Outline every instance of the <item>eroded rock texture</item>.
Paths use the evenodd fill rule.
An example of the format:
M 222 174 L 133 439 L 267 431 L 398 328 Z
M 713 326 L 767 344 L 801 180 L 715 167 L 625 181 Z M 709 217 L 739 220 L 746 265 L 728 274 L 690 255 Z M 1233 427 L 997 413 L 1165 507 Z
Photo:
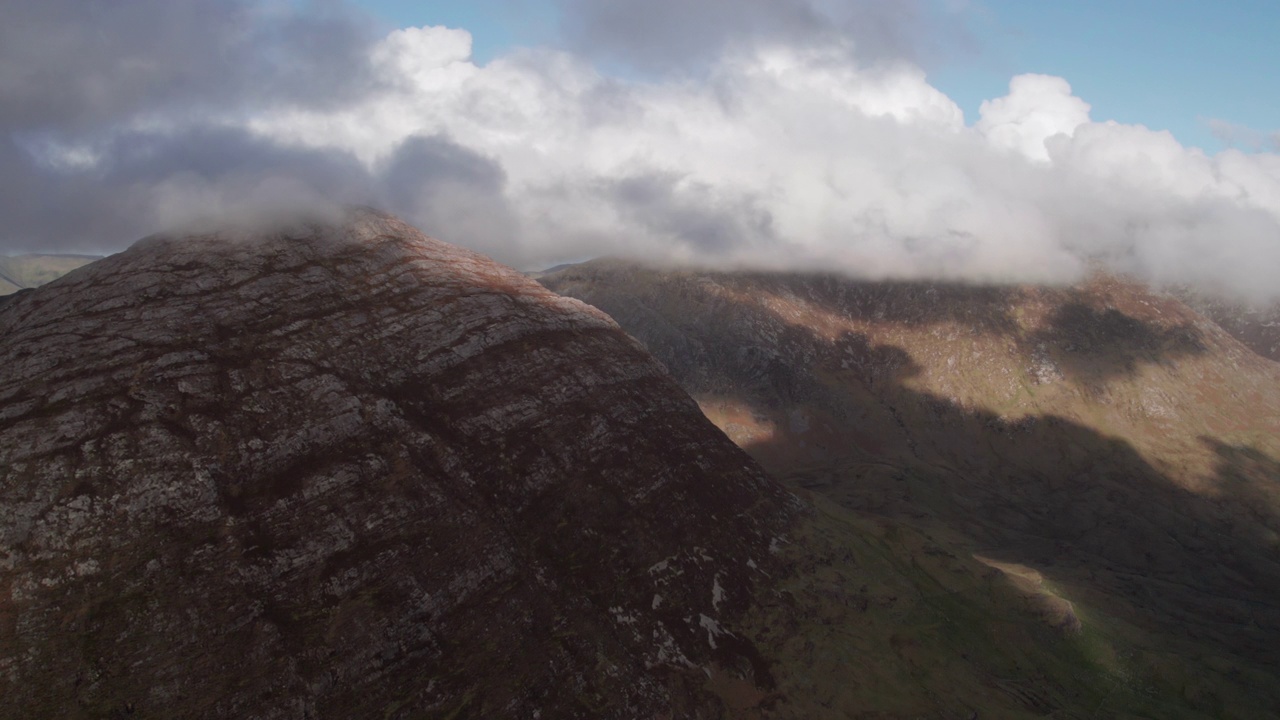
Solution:
M 0 306 L 0 695 L 4 717 L 241 717 L 245 718 L 483 716 L 540 717 L 706 717 L 719 714 L 718 701 L 703 691 L 704 667 L 729 668 L 767 690 L 769 673 L 750 644 L 731 633 L 795 511 L 794 501 L 712 426 L 651 357 L 599 310 L 559 296 L 484 258 L 431 239 L 394 219 L 359 210 L 339 226 L 308 226 L 264 236 L 155 237 Z

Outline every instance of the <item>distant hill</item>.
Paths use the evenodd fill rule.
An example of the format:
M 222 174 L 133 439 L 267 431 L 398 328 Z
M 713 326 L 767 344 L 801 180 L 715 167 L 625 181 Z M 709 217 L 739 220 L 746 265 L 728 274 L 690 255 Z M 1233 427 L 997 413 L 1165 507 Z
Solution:
M 544 286 L 602 308 L 658 357 L 724 432 L 775 474 L 865 518 L 891 518 L 933 538 L 943 554 L 983 559 L 994 567 L 1036 578 L 1074 608 L 1086 635 L 1097 633 L 1131 681 L 1210 717 L 1280 717 L 1280 456 L 1280 365 L 1249 349 L 1212 320 L 1173 297 L 1116 277 L 1098 276 L 1075 287 L 988 287 L 926 282 L 864 282 L 831 276 L 661 270 L 601 259 L 542 277 Z M 1168 708 L 1150 717 L 1174 717 Z
M 540 271 L 528 271 L 524 273 L 528 278 L 537 279 L 573 267 L 579 263 L 562 263 Z
M 27 254 L 15 256 L 0 256 L 0 295 L 10 294 L 21 289 L 41 286 L 75 269 L 99 259 L 103 256 L 91 255 L 59 254 Z

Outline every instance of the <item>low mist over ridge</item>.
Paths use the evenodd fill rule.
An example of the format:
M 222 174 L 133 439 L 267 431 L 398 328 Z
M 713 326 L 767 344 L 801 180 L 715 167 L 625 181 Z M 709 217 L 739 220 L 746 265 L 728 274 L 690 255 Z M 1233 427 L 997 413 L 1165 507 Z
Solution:
M 618 1 L 601 10 L 565 1 L 566 49 L 539 47 L 514 51 L 477 65 L 467 30 L 425 26 L 385 32 L 352 6 L 330 3 L 291 8 L 249 1 L 172 4 L 134 0 L 109 13 L 84 13 L 70 0 L 34 4 L 6 1 L 0 62 L 30 70 L 0 83 L 0 130 L 11 140 L 0 146 L 0 212 L 6 219 L 0 249 L 110 250 L 157 228 L 185 224 L 195 217 L 260 217 L 280 210 L 352 202 L 383 206 L 448 239 L 526 269 L 604 253 L 723 267 L 833 270 L 861 277 L 936 278 L 973 281 L 1074 281 L 1091 262 L 1153 282 L 1185 284 L 1259 303 L 1280 297 L 1280 155 L 1231 149 L 1212 155 L 1145 127 L 1097 118 L 1064 78 L 1023 73 L 973 119 L 928 80 L 918 57 L 925 20 L 878 3 L 854 3 L 849 14 L 799 0 L 779 10 L 749 3 L 725 26 L 723 3 L 702 3 L 697 14 L 671 2 L 648 6 L 634 42 L 606 53 L 606 42 L 641 5 Z M 695 47 L 670 33 L 689 20 L 705 41 Z M 665 66 L 660 49 L 685 48 Z

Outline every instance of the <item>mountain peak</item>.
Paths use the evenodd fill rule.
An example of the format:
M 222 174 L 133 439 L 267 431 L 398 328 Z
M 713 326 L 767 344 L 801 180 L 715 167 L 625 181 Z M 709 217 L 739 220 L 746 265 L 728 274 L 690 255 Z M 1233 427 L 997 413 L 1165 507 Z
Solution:
M 769 548 L 796 516 L 795 500 L 711 425 L 657 363 L 600 311 L 554 294 L 487 258 L 427 237 L 393 217 L 359 209 L 340 222 L 152 238 L 13 300 L 0 313 L 0 480 L 0 587 L 12 589 L 0 607 L 0 647 L 17 660 L 0 678 L 0 694 L 33 717 L 138 712 L 189 717 L 403 716 L 407 713 L 491 715 L 517 705 L 553 717 L 629 717 L 717 705 L 701 688 L 710 663 L 743 668 L 757 685 L 771 682 L 749 641 L 716 635 L 746 611 L 758 580 L 776 571 Z

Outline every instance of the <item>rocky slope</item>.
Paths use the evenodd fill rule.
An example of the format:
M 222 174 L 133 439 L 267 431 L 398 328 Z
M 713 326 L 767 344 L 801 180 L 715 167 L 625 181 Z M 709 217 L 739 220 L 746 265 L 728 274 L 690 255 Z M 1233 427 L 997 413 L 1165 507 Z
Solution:
M 934 537 L 943 553 L 975 558 L 1018 578 L 1040 583 L 1071 608 L 1084 630 L 1127 661 L 1124 681 L 1212 717 L 1273 717 L 1280 708 L 1280 429 L 1280 365 L 1250 351 L 1212 321 L 1174 298 L 1104 275 L 1072 288 L 982 287 L 928 283 L 860 282 L 830 277 L 658 270 L 602 259 L 541 278 L 553 290 L 585 300 L 606 311 L 656 355 L 725 432 L 772 471 L 866 517 L 890 518 Z
M 307 717 L 716 717 L 724 704 L 704 683 L 717 674 L 732 688 L 767 693 L 772 676 L 753 643 L 730 632 L 751 607 L 759 580 L 779 571 L 773 549 L 795 521 L 798 503 L 716 430 L 654 360 L 600 311 L 556 294 L 480 256 L 440 243 L 391 218 L 360 210 L 338 225 L 305 225 L 270 233 L 153 238 L 0 305 L 0 692 L 2 717 L 302 718 Z
M 1211 319 L 1243 344 L 1264 357 L 1280 362 L 1280 302 L 1269 305 L 1251 305 L 1225 299 L 1180 287 L 1174 294 L 1193 309 Z

